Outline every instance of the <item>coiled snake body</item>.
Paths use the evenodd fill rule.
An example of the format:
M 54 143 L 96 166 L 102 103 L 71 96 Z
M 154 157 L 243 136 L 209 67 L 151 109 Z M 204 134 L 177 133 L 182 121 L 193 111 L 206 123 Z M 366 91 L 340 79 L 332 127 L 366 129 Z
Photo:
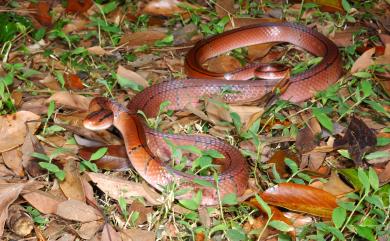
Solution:
M 163 133 L 148 127 L 145 121 L 136 112 L 141 109 L 148 117 L 154 117 L 158 112 L 160 104 L 167 99 L 171 104 L 168 109 L 176 110 L 183 109 L 186 104 L 198 104 L 200 97 L 219 94 L 228 87 L 231 91 L 223 96 L 226 103 L 249 102 L 259 99 L 272 90 L 273 86 L 262 80 L 247 80 L 254 76 L 256 66 L 226 74 L 213 73 L 202 68 L 202 63 L 215 56 L 236 48 L 257 44 L 272 42 L 288 42 L 298 46 L 317 56 L 323 56 L 322 60 L 319 64 L 304 72 L 290 77 L 289 86 L 280 98 L 296 102 L 303 101 L 313 96 L 315 92 L 326 89 L 329 85 L 336 82 L 342 73 L 341 58 L 336 45 L 324 36 L 311 29 L 300 25 L 289 23 L 265 23 L 232 30 L 201 41 L 193 48 L 188 53 L 185 60 L 185 70 L 189 77 L 203 79 L 196 79 L 174 80 L 157 84 L 147 88 L 135 96 L 125 108 L 113 101 L 100 97 L 93 99 L 90 108 L 92 112 L 84 121 L 84 125 L 90 129 L 104 129 L 113 125 L 122 133 L 128 156 L 135 170 L 150 184 L 158 190 L 162 190 L 164 186 L 173 181 L 180 183 L 180 188 L 192 188 L 189 192 L 178 197 L 184 199 L 191 198 L 198 189 L 202 191 L 202 205 L 213 205 L 218 203 L 226 194 L 235 193 L 239 196 L 244 192 L 248 184 L 248 165 L 238 149 L 217 138 L 201 135 L 184 135 Z M 225 158 L 214 160 L 223 168 L 216 181 L 210 176 L 196 176 L 175 170 L 158 157 L 170 152 L 165 139 L 172 141 L 175 145 L 193 145 L 203 150 L 214 149 L 223 154 Z M 194 177 L 212 183 L 214 187 L 195 184 Z

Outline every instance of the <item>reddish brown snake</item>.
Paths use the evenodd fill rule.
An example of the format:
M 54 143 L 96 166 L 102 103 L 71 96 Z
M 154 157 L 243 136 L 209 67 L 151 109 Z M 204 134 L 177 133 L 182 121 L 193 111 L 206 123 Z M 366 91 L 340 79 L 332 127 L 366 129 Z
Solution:
M 232 30 L 201 41 L 193 48 L 188 53 L 185 60 L 185 69 L 188 76 L 196 79 L 174 80 L 157 84 L 147 88 L 135 96 L 125 108 L 113 101 L 99 97 L 92 101 L 90 107 L 92 112 L 86 119 L 84 123 L 87 128 L 94 129 L 104 129 L 114 125 L 121 133 L 125 142 L 128 156 L 135 170 L 150 184 L 158 190 L 162 190 L 165 185 L 172 182 L 180 183 L 180 188 L 192 188 L 190 192 L 179 197 L 183 199 L 191 198 L 196 191 L 201 190 L 203 195 L 201 205 L 215 205 L 227 194 L 234 193 L 240 196 L 247 187 L 249 173 L 246 161 L 238 149 L 217 138 L 201 135 L 184 135 L 163 133 L 148 127 L 143 119 L 135 113 L 141 109 L 148 117 L 155 117 L 158 111 L 160 103 L 167 100 L 171 103 L 169 109 L 176 110 L 183 109 L 187 103 L 198 104 L 200 97 L 219 94 L 228 87 L 232 91 L 222 96 L 227 103 L 249 102 L 260 98 L 274 88 L 262 80 L 248 80 L 254 76 L 254 68 L 246 68 L 242 71 L 225 74 L 213 73 L 202 68 L 202 63 L 211 58 L 233 49 L 250 45 L 271 42 L 288 42 L 306 50 L 314 55 L 324 57 L 320 63 L 307 71 L 290 77 L 290 84 L 286 91 L 281 95 L 282 99 L 298 102 L 311 98 L 315 92 L 326 89 L 329 85 L 336 82 L 342 73 L 341 58 L 338 50 L 334 43 L 316 31 L 300 25 L 289 23 L 265 23 Z M 168 139 L 177 145 L 193 145 L 201 149 L 214 149 L 223 154 L 225 158 L 214 161 L 222 167 L 216 183 L 213 177 L 205 176 L 194 176 L 174 169 L 157 157 L 169 156 L 170 151 L 164 139 Z M 194 178 L 202 179 L 211 182 L 215 187 L 207 187 L 194 183 Z

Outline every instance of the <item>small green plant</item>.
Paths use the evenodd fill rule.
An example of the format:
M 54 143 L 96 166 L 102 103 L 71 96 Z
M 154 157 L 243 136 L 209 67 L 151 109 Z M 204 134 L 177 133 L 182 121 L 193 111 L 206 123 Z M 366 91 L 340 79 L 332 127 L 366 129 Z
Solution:
M 98 171 L 98 168 L 96 164 L 92 162 L 101 158 L 107 153 L 108 149 L 107 147 L 103 147 L 101 148 L 100 148 L 90 156 L 89 160 L 83 160 L 82 159 L 80 169 L 81 167 L 81 171 L 84 171 L 88 169 L 91 171 L 96 172 Z
M 25 209 L 28 214 L 30 214 L 33 219 L 33 221 L 37 224 L 42 227 L 49 223 L 49 222 L 48 218 L 46 218 L 42 217 L 41 213 L 36 209 L 31 206 L 26 206 Z

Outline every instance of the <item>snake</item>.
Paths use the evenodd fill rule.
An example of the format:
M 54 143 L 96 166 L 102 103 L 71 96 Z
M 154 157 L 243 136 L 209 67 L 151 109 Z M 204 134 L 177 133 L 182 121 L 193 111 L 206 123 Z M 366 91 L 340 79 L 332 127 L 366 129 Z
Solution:
M 161 103 L 169 100 L 169 110 L 182 110 L 188 105 L 199 105 L 202 98 L 220 95 L 225 103 L 231 104 L 252 102 L 262 98 L 275 89 L 275 82 L 257 78 L 257 73 L 266 72 L 273 77 L 283 78 L 283 72 L 274 67 L 268 68 L 261 64 L 251 64 L 235 71 L 227 73 L 217 73 L 209 71 L 204 67 L 204 63 L 210 59 L 235 49 L 257 44 L 286 42 L 294 45 L 316 56 L 323 57 L 318 64 L 303 72 L 289 76 L 288 85 L 278 98 L 296 103 L 310 99 L 316 92 L 324 90 L 339 79 L 342 74 L 342 60 L 336 45 L 326 37 L 313 29 L 295 23 L 279 22 L 250 25 L 227 31 L 199 41 L 185 56 L 184 68 L 188 78 L 184 79 L 175 79 L 158 83 L 148 87 L 138 93 L 131 99 L 126 107 L 113 100 L 103 97 L 95 97 L 90 104 L 90 112 L 84 121 L 84 127 L 93 130 L 102 130 L 114 126 L 121 133 L 128 157 L 133 167 L 144 180 L 159 191 L 166 191 L 170 184 L 175 184 L 180 191 L 174 198 L 196 200 L 201 205 L 209 206 L 220 204 L 225 197 L 233 194 L 239 197 L 248 189 L 249 175 L 249 165 L 241 152 L 235 147 L 229 144 L 224 140 L 209 135 L 201 134 L 192 135 L 167 133 L 150 127 L 145 119 L 137 112 L 142 111 L 147 117 L 156 117 L 159 113 Z M 209 175 L 203 176 L 178 170 L 173 167 L 171 155 L 172 151 L 169 143 L 179 146 L 194 146 L 203 151 L 214 149 L 224 156 L 213 159 L 213 163 L 219 167 L 217 175 Z M 195 195 L 200 192 L 201 200 L 194 199 Z

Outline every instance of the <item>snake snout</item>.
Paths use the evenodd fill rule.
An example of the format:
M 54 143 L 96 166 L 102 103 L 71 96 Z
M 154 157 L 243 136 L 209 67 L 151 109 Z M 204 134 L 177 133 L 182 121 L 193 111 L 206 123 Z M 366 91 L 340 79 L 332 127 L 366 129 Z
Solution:
M 91 130 L 103 130 L 109 128 L 113 123 L 113 112 L 110 110 L 105 109 L 101 109 L 93 112 L 88 115 L 83 122 L 84 127 Z

